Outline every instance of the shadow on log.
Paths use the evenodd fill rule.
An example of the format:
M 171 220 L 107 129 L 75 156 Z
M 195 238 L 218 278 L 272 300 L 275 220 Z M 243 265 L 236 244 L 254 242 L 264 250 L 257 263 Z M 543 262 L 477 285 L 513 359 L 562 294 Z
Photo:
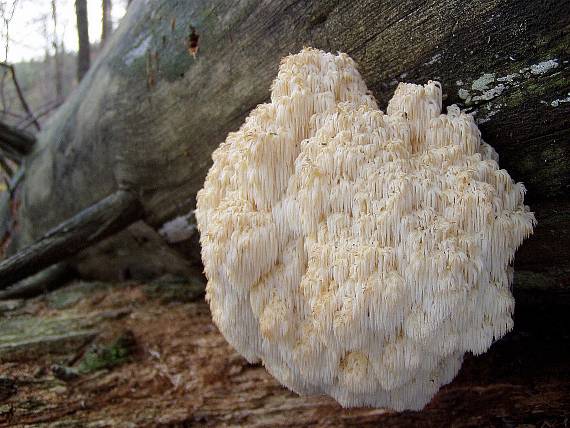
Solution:
M 16 162 L 20 162 L 23 157 L 31 152 L 35 142 L 35 138 L 26 132 L 17 129 L 4 123 L 0 122 L 0 149 L 5 156 Z

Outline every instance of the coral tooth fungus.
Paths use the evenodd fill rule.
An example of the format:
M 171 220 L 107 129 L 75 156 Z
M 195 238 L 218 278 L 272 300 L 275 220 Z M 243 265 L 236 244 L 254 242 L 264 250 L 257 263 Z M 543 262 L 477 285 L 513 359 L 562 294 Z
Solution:
M 481 353 L 512 328 L 511 263 L 518 245 L 531 233 L 536 219 L 523 202 L 524 188 L 498 167 L 496 152 L 482 140 L 472 117 L 452 106 L 442 115 L 441 84 L 432 81 L 425 85 L 399 84 L 385 114 L 379 110 L 350 57 L 306 49 L 283 60 L 272 87 L 271 102 L 255 108 L 238 131 L 231 133 L 213 154 L 214 163 L 198 196 L 196 215 L 201 236 L 202 254 L 208 281 L 207 296 L 215 323 L 233 347 L 250 361 L 262 361 L 269 372 L 287 387 L 301 394 L 328 394 L 344 406 L 371 406 L 397 409 L 421 409 L 445 383 L 449 383 L 458 372 L 465 352 Z

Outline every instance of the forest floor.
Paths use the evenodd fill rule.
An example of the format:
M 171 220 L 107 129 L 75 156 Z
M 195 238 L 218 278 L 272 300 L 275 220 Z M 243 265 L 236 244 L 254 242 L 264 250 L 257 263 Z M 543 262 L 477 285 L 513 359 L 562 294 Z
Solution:
M 329 397 L 300 397 L 281 386 L 259 365 L 250 365 L 227 344 L 212 322 L 208 306 L 203 299 L 203 284 L 170 280 L 144 284 L 133 282 L 120 283 L 74 282 L 63 288 L 30 300 L 0 301 L 0 426 L 101 427 L 208 426 L 289 427 L 401 426 L 522 427 L 566 427 L 570 425 L 570 334 L 567 329 L 568 311 L 567 300 L 555 298 L 543 305 L 537 304 L 532 293 L 517 298 L 516 329 L 483 355 L 476 357 L 467 355 L 461 372 L 452 383 L 443 388 L 422 412 L 391 413 L 380 409 L 343 409 Z

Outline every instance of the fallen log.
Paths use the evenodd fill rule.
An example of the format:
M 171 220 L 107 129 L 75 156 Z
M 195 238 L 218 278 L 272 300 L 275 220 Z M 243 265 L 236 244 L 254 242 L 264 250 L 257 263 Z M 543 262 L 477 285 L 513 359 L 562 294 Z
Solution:
M 48 268 L 18 282 L 6 289 L 0 291 L 0 300 L 16 299 L 25 298 L 30 298 L 48 292 L 65 285 L 67 280 L 71 279 L 73 273 L 67 263 L 58 263 Z
M 79 213 L 50 231 L 33 244 L 23 249 L 14 255 L 0 262 L 0 289 L 4 289 L 15 282 L 34 274 L 51 265 L 59 262 L 119 231 L 142 217 L 142 209 L 135 194 L 131 191 L 119 190 L 108 197 Z
M 484 139 L 499 152 L 501 166 L 529 189 L 525 200 L 537 214 L 538 228 L 516 256 L 516 269 L 538 285 L 565 285 L 570 271 L 570 246 L 562 245 L 570 230 L 570 142 L 568 83 L 570 79 L 568 18 L 570 3 L 551 0 L 458 2 L 450 0 L 428 3 L 412 0 L 395 2 L 358 0 L 350 3 L 336 0 L 274 2 L 221 0 L 213 2 L 135 2 L 85 78 L 38 137 L 38 148 L 25 160 L 26 174 L 18 190 L 19 203 L 15 221 L 18 225 L 10 249 L 13 253 L 36 241 L 46 231 L 128 183 L 139 189 L 147 223 L 158 230 L 166 222 L 194 210 L 196 194 L 211 163 L 211 152 L 229 132 L 238 128 L 253 106 L 266 101 L 281 58 L 306 46 L 347 53 L 356 61 L 366 83 L 384 109 L 398 81 L 424 83 L 433 78 L 441 81 L 446 105 L 454 103 L 476 115 Z M 100 262 L 102 276 L 105 272 L 105 261 Z M 199 252 L 194 244 L 188 251 Z

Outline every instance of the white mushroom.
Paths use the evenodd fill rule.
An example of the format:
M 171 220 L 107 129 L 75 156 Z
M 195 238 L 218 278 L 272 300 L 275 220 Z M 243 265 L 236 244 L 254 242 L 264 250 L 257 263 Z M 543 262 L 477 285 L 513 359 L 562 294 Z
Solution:
M 523 203 L 524 185 L 514 182 L 505 170 L 498 169 L 496 152 L 482 140 L 473 119 L 454 106 L 441 115 L 441 86 L 435 81 L 423 86 L 400 83 L 384 115 L 378 108 L 350 57 L 309 49 L 284 59 L 272 87 L 271 102 L 255 108 L 238 131 L 231 133 L 213 154 L 214 163 L 198 196 L 196 215 L 201 237 L 203 262 L 208 279 L 207 296 L 215 323 L 231 345 L 251 362 L 261 360 L 269 372 L 287 387 L 301 394 L 328 394 L 344 406 L 371 406 L 397 409 L 421 409 L 443 384 L 449 383 L 458 372 L 465 351 L 480 354 L 512 328 L 513 298 L 509 289 L 512 279 L 509 266 L 519 245 L 532 231 L 535 217 Z

